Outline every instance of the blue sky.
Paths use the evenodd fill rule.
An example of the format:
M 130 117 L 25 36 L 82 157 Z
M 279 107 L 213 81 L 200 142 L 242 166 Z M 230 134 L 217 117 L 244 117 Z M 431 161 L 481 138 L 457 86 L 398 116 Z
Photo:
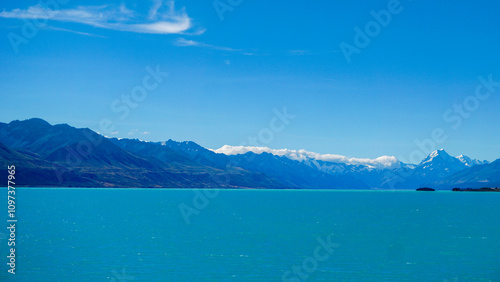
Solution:
M 427 149 L 444 147 L 451 155 L 463 154 L 492 161 L 500 157 L 500 114 L 500 87 L 479 99 L 474 95 L 482 77 L 500 82 L 500 32 L 500 4 L 493 1 L 478 1 L 452 4 L 421 0 L 379 1 L 322 1 L 296 3 L 288 1 L 216 1 L 219 9 L 230 8 L 219 15 L 212 1 L 152 1 L 130 2 L 62 1 L 56 6 L 40 6 L 37 1 L 9 2 L 0 7 L 0 84 L 2 88 L 0 122 L 38 117 L 53 123 L 66 123 L 99 131 L 99 122 L 104 119 L 112 121 L 113 131 L 105 135 L 155 141 L 168 140 L 192 140 L 207 148 L 218 148 L 225 144 L 238 145 L 267 128 L 275 115 L 272 109 L 286 110 L 295 116 L 284 129 L 257 145 L 275 148 L 303 149 L 316 152 L 368 158 L 391 155 L 406 161 L 416 149 L 428 153 Z M 131 108 L 125 118 L 113 102 L 142 85 L 148 68 L 154 69 L 170 73 Z M 355 45 L 356 27 L 364 31 L 367 26 L 374 28 L 372 10 L 378 14 L 382 9 L 391 15 L 391 19 L 372 31 L 367 46 Z M 430 139 L 435 128 L 441 128 L 447 139 L 420 149 L 415 142 Z M 340 46 L 342 42 L 358 49 L 347 58 Z M 468 108 L 461 114 L 455 109 L 468 103 Z M 37 22 L 36 34 L 27 28 Z

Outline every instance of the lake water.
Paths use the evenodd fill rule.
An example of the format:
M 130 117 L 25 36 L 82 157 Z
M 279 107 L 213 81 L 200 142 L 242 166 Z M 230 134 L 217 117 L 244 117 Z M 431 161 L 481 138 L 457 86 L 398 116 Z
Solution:
M 209 198 L 199 198 L 200 190 L 182 189 L 18 189 L 16 196 L 16 275 L 7 273 L 7 216 L 0 234 L 3 261 L 0 280 L 7 281 L 284 281 L 500 281 L 500 193 L 355 191 L 229 190 L 210 190 Z M 7 215 L 7 189 L 2 189 L 0 199 Z M 183 217 L 179 206 L 192 215 Z

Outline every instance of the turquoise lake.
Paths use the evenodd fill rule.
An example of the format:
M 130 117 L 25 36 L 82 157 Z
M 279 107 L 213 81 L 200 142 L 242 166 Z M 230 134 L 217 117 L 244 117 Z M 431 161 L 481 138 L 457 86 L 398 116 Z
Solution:
M 8 238 L 7 219 L 7 190 L 3 189 L 0 196 L 5 215 L 4 226 L 0 232 L 3 258 L 0 281 L 471 281 L 500 281 L 500 193 L 385 191 L 264 190 L 129 189 L 78 189 L 18 188 L 16 192 L 16 275 L 7 273 Z M 199 197 L 206 192 L 210 198 Z

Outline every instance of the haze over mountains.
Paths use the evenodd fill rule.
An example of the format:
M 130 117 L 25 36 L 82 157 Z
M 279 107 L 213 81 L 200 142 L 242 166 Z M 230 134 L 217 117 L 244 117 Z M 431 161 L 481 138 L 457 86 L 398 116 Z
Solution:
M 36 118 L 0 124 L 0 162 L 4 167 L 14 164 L 16 168 L 16 181 L 19 186 L 98 187 L 150 187 L 203 188 L 213 187 L 228 188 L 307 189 L 414 189 L 425 185 L 438 189 L 492 187 L 500 187 L 500 159 L 490 163 L 465 156 L 452 157 L 442 149 L 433 152 L 418 165 L 402 163 L 394 157 L 384 156 L 374 159 L 351 158 L 330 154 L 323 155 L 303 150 L 273 149 L 260 147 L 225 146 L 216 150 L 207 149 L 191 141 L 179 142 L 170 140 L 162 142 L 147 142 L 134 139 L 106 138 L 89 129 L 78 129 L 65 124 L 52 125 L 41 119 Z M 1 171 L 6 178 L 7 169 Z

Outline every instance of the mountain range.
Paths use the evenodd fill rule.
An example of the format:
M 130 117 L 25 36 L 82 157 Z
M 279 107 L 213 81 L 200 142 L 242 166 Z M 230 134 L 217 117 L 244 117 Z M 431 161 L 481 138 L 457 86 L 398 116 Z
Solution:
M 38 117 L 22 121 L 16 120 L 9 123 L 0 123 L 0 164 L 5 167 L 0 174 L 7 179 L 7 165 L 16 165 L 16 185 L 38 187 L 114 187 L 239 188 L 286 189 L 413 189 L 424 186 L 432 187 L 437 189 L 495 187 L 500 186 L 500 158 L 492 163 L 473 159 L 463 155 L 452 157 L 443 149 L 434 151 L 418 164 L 407 164 L 399 161 L 394 157 L 385 156 L 375 159 L 358 159 L 335 155 L 322 155 L 302 150 L 273 149 L 262 147 L 225 146 L 216 150 L 207 149 L 191 141 L 179 142 L 171 140 L 160 142 L 149 142 L 133 139 L 107 138 L 87 128 L 75 128 L 66 124 L 52 125 Z

